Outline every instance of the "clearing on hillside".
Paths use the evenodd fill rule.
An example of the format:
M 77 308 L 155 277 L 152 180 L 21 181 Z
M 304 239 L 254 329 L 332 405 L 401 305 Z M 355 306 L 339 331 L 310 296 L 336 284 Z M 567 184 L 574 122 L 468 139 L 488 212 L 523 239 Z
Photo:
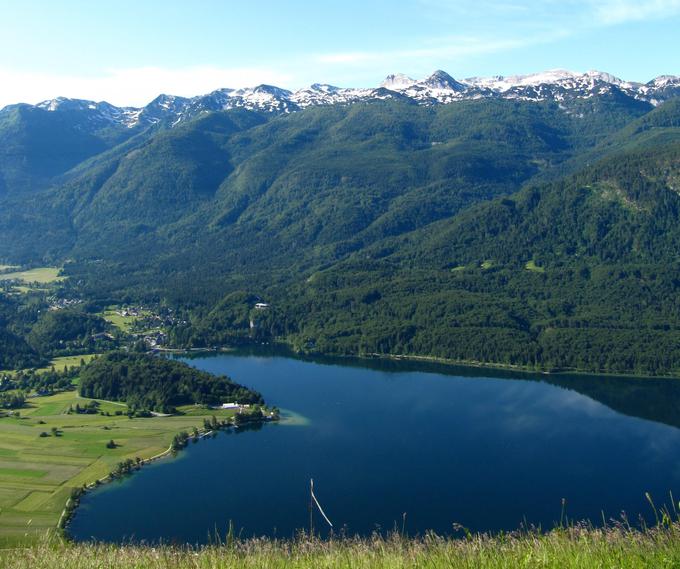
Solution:
M 48 284 L 66 279 L 60 275 L 61 269 L 56 267 L 38 267 L 40 268 L 27 269 L 27 270 L 4 273 L 0 274 L 0 281 L 5 281 L 14 280 L 21 281 L 25 283 L 29 283 Z

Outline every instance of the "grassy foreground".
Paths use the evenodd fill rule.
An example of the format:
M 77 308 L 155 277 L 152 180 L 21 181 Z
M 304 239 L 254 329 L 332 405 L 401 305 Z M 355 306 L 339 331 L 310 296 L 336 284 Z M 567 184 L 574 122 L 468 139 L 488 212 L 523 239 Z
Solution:
M 515 567 L 568 569 L 573 568 L 650 568 L 659 569 L 680 567 L 680 526 L 651 529 L 641 532 L 623 528 L 594 529 L 576 528 L 554 531 L 546 535 L 527 533 L 497 537 L 477 536 L 459 540 L 428 536 L 422 539 L 382 538 L 320 541 L 303 538 L 290 542 L 260 539 L 198 549 L 167 547 L 151 547 L 50 543 L 46 542 L 28 549 L 0 552 L 0 569 L 67 568 L 71 569 L 112 568 L 122 569 L 239 568 L 295 569 L 344 568 L 375 568 L 388 569 L 443 568 L 490 569 Z

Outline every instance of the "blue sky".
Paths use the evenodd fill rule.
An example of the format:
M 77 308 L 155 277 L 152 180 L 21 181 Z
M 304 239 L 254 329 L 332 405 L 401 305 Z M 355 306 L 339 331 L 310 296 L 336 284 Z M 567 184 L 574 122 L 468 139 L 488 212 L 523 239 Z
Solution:
M 226 0 L 142 0 L 105 3 L 79 0 L 0 2 L 0 106 L 18 101 L 35 102 L 60 95 L 109 101 L 115 104 L 143 105 L 160 92 L 189 96 L 220 88 L 270 83 L 293 89 L 318 81 L 344 86 L 374 86 L 390 72 L 401 72 L 420 78 L 441 67 L 455 77 L 522 74 L 557 68 L 584 71 L 596 68 L 630 80 L 646 81 L 660 74 L 680 74 L 680 0 L 347 0 L 341 1 L 259 0 L 250 2 Z

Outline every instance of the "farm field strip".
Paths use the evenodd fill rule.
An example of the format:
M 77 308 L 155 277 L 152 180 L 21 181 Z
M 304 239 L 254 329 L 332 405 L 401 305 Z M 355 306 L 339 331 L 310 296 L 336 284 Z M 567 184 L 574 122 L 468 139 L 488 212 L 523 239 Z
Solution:
M 26 408 L 20 409 L 20 416 L 0 417 L 0 547 L 12 547 L 26 543 L 33 543 L 49 529 L 55 528 L 73 488 L 92 483 L 110 473 L 118 463 L 129 458 L 147 459 L 166 451 L 176 433 L 203 427 L 203 419 L 216 415 L 223 418 L 232 415 L 231 411 L 199 409 L 189 409 L 191 414 L 166 417 L 138 418 L 130 419 L 126 414 L 127 408 L 124 404 L 101 401 L 99 410 L 110 415 L 92 414 L 66 414 L 69 408 L 78 404 L 82 407 L 92 400 L 79 397 L 75 390 L 49 396 L 29 398 Z M 115 449 L 106 448 L 106 443 L 113 439 L 117 445 Z

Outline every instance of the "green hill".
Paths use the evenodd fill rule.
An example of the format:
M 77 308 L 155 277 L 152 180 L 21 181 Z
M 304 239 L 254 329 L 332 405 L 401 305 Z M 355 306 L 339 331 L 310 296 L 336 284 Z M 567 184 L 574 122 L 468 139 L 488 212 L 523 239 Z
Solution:
M 680 106 L 675 99 L 657 108 L 614 94 L 580 100 L 566 109 L 555 103 L 488 99 L 429 106 L 397 100 L 318 107 L 276 115 L 243 110 L 204 113 L 171 129 L 167 125 L 130 133 L 90 130 L 77 131 L 97 143 L 72 142 L 83 151 L 64 153 L 38 145 L 26 123 L 0 127 L 0 135 L 26 142 L 17 152 L 42 163 L 33 169 L 42 181 L 30 193 L 13 186 L 0 197 L 0 258 L 13 262 L 65 262 L 69 280 L 62 285 L 67 293 L 89 299 L 165 302 L 183 313 L 187 322 L 170 331 L 178 346 L 201 346 L 278 338 L 305 350 L 344 353 L 410 354 L 455 360 L 538 368 L 659 374 L 679 372 L 677 297 L 680 125 Z M 0 161 L 5 181 L 25 174 Z M 262 297 L 271 301 L 272 310 L 253 312 L 253 302 Z

